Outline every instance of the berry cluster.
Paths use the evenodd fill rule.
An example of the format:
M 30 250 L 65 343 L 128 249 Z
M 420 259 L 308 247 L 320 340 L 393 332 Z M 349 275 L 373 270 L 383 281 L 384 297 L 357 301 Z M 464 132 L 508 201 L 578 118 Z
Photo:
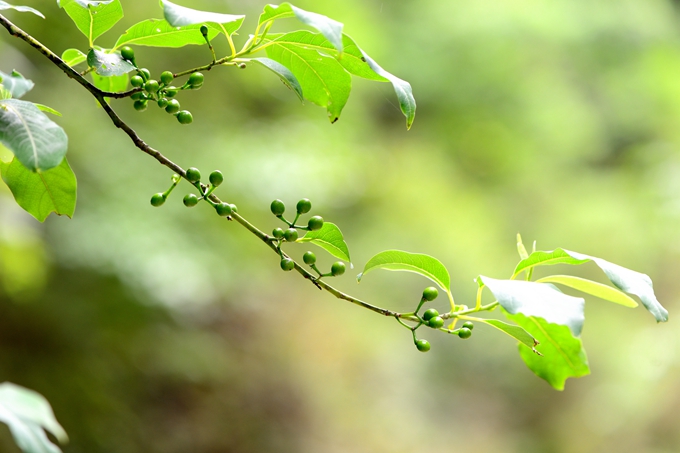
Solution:
M 185 174 L 186 179 L 200 191 L 201 195 L 198 196 L 192 193 L 188 194 L 183 198 L 183 202 L 186 207 L 193 207 L 197 205 L 199 201 L 204 200 L 213 206 L 219 216 L 227 217 L 238 211 L 236 205 L 223 202 L 217 203 L 209 199 L 212 193 L 224 180 L 223 174 L 218 170 L 213 171 L 209 176 L 210 186 L 205 186 L 201 185 L 201 173 L 196 167 L 190 167 Z M 166 192 L 154 194 L 151 199 L 152 206 L 157 207 L 163 205 L 171 192 L 181 179 L 179 175 L 175 174 L 172 178 L 173 184 Z

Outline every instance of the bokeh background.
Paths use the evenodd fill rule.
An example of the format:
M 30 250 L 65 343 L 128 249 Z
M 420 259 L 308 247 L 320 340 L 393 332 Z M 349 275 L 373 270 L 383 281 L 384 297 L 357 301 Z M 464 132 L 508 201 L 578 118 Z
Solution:
M 78 177 L 78 206 L 73 220 L 52 216 L 41 225 L 16 206 L 7 188 L 0 184 L 0 378 L 40 391 L 48 398 L 71 439 L 64 452 L 392 453 L 441 451 L 550 453 L 625 452 L 667 453 L 680 451 L 680 356 L 675 318 L 680 290 L 680 10 L 671 0 L 580 1 L 497 0 L 339 1 L 298 0 L 295 5 L 333 17 L 382 67 L 411 82 L 419 110 L 412 130 L 407 132 L 390 85 L 357 80 L 341 120 L 330 126 L 323 108 L 300 104 L 275 76 L 261 68 L 211 70 L 202 90 L 181 95 L 180 103 L 194 113 L 194 124 L 185 127 L 157 108 L 137 114 L 129 101 L 114 101 L 114 108 L 151 144 L 182 166 L 222 170 L 227 179 L 217 192 L 265 232 L 278 225 L 267 207 L 277 197 L 292 207 L 299 198 L 310 197 L 316 213 L 342 227 L 356 267 L 334 283 L 355 295 L 394 310 L 410 311 L 428 282 L 415 275 L 375 271 L 357 286 L 354 277 L 373 254 L 391 248 L 431 254 L 448 265 L 457 302 L 470 304 L 475 294 L 474 276 L 508 277 L 517 261 L 515 234 L 545 250 L 563 247 L 604 258 L 651 275 L 659 300 L 670 310 L 671 322 L 659 326 L 643 308 L 633 310 L 588 298 L 583 337 L 593 375 L 568 382 L 564 392 L 555 391 L 525 368 L 511 339 L 480 325 L 468 341 L 420 330 L 433 349 L 425 355 L 414 349 L 409 333 L 392 321 L 324 294 L 294 274 L 280 271 L 277 257 L 240 226 L 217 218 L 205 204 L 188 211 L 179 200 L 190 188 L 183 182 L 163 208 L 151 208 L 149 196 L 168 187 L 171 173 L 134 148 L 84 90 L 22 42 L 0 32 L 0 70 L 17 69 L 37 84 L 27 99 L 59 109 L 70 141 L 68 158 Z M 47 19 L 5 10 L 8 17 L 58 53 L 71 46 L 87 51 L 87 42 L 53 0 L 24 2 L 43 11 Z M 137 61 L 154 72 L 187 69 L 208 59 L 208 49 L 195 47 L 176 50 L 137 48 Z M 194 0 L 185 6 L 247 16 L 239 43 L 252 31 L 264 2 Z M 107 46 L 135 22 L 162 14 L 156 1 L 122 1 L 127 16 L 97 43 Z M 604 281 L 596 267 L 554 269 Z M 0 426 L 0 451 L 18 453 L 5 426 Z M 280 31 L 299 28 L 293 19 L 280 23 Z M 323 267 L 334 260 L 318 250 Z M 447 305 L 441 297 L 434 305 L 442 311 Z M 309 247 L 290 248 L 297 257 Z

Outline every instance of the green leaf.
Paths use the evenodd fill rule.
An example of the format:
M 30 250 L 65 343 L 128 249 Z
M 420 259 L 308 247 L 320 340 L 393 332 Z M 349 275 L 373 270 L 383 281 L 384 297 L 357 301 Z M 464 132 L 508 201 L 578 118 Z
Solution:
M 241 15 L 233 15 L 196 10 L 177 5 L 165 0 L 160 0 L 160 4 L 163 9 L 165 20 L 174 27 L 180 27 L 190 25 L 198 25 L 211 23 L 219 25 L 219 29 L 226 35 L 231 35 L 241 27 L 245 16 Z
M 516 339 L 531 349 L 535 353 L 541 355 L 535 350 L 535 346 L 540 344 L 531 334 L 521 327 L 503 322 L 499 320 L 491 319 L 480 319 L 475 320 L 492 326 L 512 337 Z
M 260 16 L 258 24 L 258 28 L 266 22 L 288 17 L 296 17 L 299 21 L 316 29 L 341 53 L 343 52 L 343 41 L 342 32 L 343 24 L 327 17 L 316 13 L 306 11 L 296 7 L 287 2 L 280 5 L 274 5 L 270 4 L 265 6 L 264 11 Z
M 66 135 L 62 128 L 52 121 L 32 103 L 19 100 L 10 99 L 0 101 L 0 142 L 13 152 L 16 157 L 24 166 L 32 171 L 41 170 L 47 170 L 60 164 L 67 150 L 68 140 Z
M 296 241 L 301 243 L 310 242 L 326 250 L 333 256 L 346 261 L 351 262 L 348 247 L 339 228 L 334 224 L 330 222 L 324 222 L 322 228 L 318 230 L 309 232 L 303 237 Z
M 303 100 L 303 92 L 299 82 L 293 73 L 288 68 L 277 62 L 268 58 L 254 58 L 249 60 L 260 64 L 278 75 L 284 84 L 296 94 L 300 100 Z
M 442 263 L 435 258 L 428 255 L 412 253 L 396 250 L 387 250 L 379 253 L 372 257 L 366 264 L 362 273 L 357 276 L 357 281 L 360 281 L 366 273 L 375 269 L 384 269 L 394 271 L 405 271 L 417 273 L 431 280 L 448 292 L 450 292 L 450 277 L 448 271 Z
M 126 90 L 128 86 L 128 82 L 129 78 L 128 74 L 126 74 L 115 76 L 101 76 L 93 72 L 93 82 L 95 86 L 101 90 L 109 92 L 121 92 Z
M 530 348 L 523 344 L 519 344 L 519 352 L 527 367 L 538 376 L 544 379 L 554 388 L 563 391 L 566 379 L 573 377 L 580 377 L 590 374 L 587 357 L 580 338 L 574 337 L 567 326 L 550 323 L 543 319 L 520 314 L 510 315 L 506 313 L 507 317 L 525 329 L 541 343 L 536 348 L 541 355 L 534 354 Z
M 527 258 L 520 261 L 515 269 L 513 277 L 514 278 L 522 272 L 530 269 L 536 266 L 545 265 L 565 264 L 578 265 L 588 262 L 588 260 L 581 260 L 573 258 L 562 249 L 559 248 L 552 251 L 535 251 Z
M 75 176 L 65 158 L 60 165 L 50 170 L 33 172 L 24 167 L 16 158 L 9 163 L 0 162 L 0 171 L 3 179 L 12 192 L 17 203 L 42 223 L 51 212 L 71 218 L 75 211 L 77 185 Z
M 623 292 L 619 290 L 603 284 L 579 277 L 564 275 L 553 275 L 536 280 L 536 282 L 547 283 L 555 283 L 567 286 L 608 301 L 620 304 L 624 306 L 634 308 L 638 306 L 637 302 Z
M 552 285 L 548 284 L 524 281 L 510 280 L 497 280 L 489 277 L 479 276 L 479 280 L 488 287 L 501 306 L 512 315 L 521 313 L 527 316 L 540 317 L 552 323 L 568 326 L 576 337 L 580 335 L 584 320 L 584 299 L 570 296 L 562 293 Z
M 123 59 L 119 53 L 107 53 L 94 49 L 90 49 L 87 58 L 88 65 L 95 68 L 97 73 L 102 76 L 116 76 L 125 74 L 135 69 L 135 67 L 127 61 Z
M 114 50 L 124 45 L 138 45 L 158 47 L 177 48 L 189 45 L 202 45 L 206 42 L 200 31 L 200 25 L 191 25 L 179 27 L 174 27 L 164 20 L 158 19 L 148 19 L 134 25 L 118 38 Z M 208 24 L 208 39 L 212 40 L 219 32 L 212 24 Z
M 50 113 L 60 117 L 63 115 L 61 113 L 52 108 L 42 104 L 34 103 L 35 106 L 41 111 Z
M 119 0 L 99 1 L 77 0 L 63 0 L 58 3 L 74 22 L 79 30 L 87 37 L 91 46 L 98 37 L 107 31 L 123 17 L 123 11 Z
M 67 64 L 71 67 L 75 66 L 85 61 L 86 61 L 87 57 L 84 53 L 77 49 L 72 48 L 66 50 L 62 53 L 61 58 Z
M 281 35 L 272 40 L 268 40 L 265 46 L 268 57 L 288 68 L 295 75 L 301 86 L 305 98 L 322 107 L 326 107 L 331 122 L 336 122 L 348 99 L 351 89 L 351 76 L 333 56 L 318 51 L 326 40 L 323 36 L 306 31 L 298 31 Z
M 8 3 L 4 1 L 0 1 L 0 10 L 13 9 L 20 12 L 30 12 L 44 19 L 45 17 L 42 13 L 35 9 L 30 7 L 24 6 L 15 6 Z
M 20 98 L 34 87 L 34 83 L 30 79 L 25 79 L 22 75 L 15 71 L 13 71 L 11 75 L 6 74 L 0 70 L 0 82 L 5 89 L 9 91 L 12 97 L 16 99 Z

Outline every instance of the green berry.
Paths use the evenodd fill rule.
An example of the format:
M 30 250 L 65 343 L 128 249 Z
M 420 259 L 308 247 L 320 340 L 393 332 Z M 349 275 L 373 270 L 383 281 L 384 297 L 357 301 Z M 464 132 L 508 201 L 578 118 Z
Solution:
M 216 211 L 220 216 L 225 217 L 231 215 L 232 213 L 231 205 L 223 202 L 224 203 L 217 204 L 215 207 Z
M 281 269 L 285 271 L 290 271 L 294 269 L 295 265 L 294 261 L 292 259 L 288 258 L 283 258 L 280 263 Z
M 421 339 L 415 340 L 415 344 L 417 348 L 420 352 L 428 352 L 431 348 L 430 344 L 427 340 Z
M 223 182 L 224 178 L 222 174 L 219 170 L 214 170 L 209 176 L 209 180 L 211 184 L 215 187 L 219 186 L 222 182 Z
M 160 98 L 157 102 L 158 107 L 163 108 L 164 108 L 167 106 L 168 102 L 169 101 L 165 98 Z
M 316 261 L 316 257 L 314 253 L 310 251 L 307 251 L 303 256 L 303 260 L 305 264 L 309 265 L 313 265 Z
M 284 237 L 284 233 L 283 229 L 279 228 L 275 228 L 272 233 L 273 237 L 277 239 L 280 239 Z
M 280 200 L 279 199 L 272 201 L 272 202 L 270 206 L 271 211 L 275 216 L 280 217 L 285 211 L 285 204 Z
M 433 328 L 437 329 L 441 328 L 444 324 L 444 320 L 439 316 L 435 316 L 428 321 L 428 325 Z
M 201 34 L 205 37 L 207 37 L 208 33 L 208 27 L 205 25 L 201 25 L 200 30 Z
M 173 114 L 177 113 L 180 109 L 180 104 L 176 99 L 173 99 L 169 100 L 165 108 L 166 112 L 172 114 Z
M 147 99 L 144 93 L 142 92 L 137 92 L 135 93 L 134 93 L 129 97 L 133 100 Z
M 160 76 L 160 80 L 164 85 L 168 85 L 173 81 L 174 77 L 173 73 L 169 71 L 163 71 Z
M 144 90 L 150 93 L 153 93 L 159 90 L 159 85 L 158 81 L 152 79 L 147 81 L 144 86 Z
M 187 110 L 183 110 L 177 113 L 177 118 L 180 124 L 189 124 L 193 122 L 193 118 L 192 114 L 188 111 Z
M 190 167 L 190 168 L 186 170 L 186 177 L 189 182 L 194 183 L 200 181 L 201 177 L 200 171 L 196 168 L 194 167 Z
M 204 77 L 202 73 L 198 72 L 193 72 L 190 76 L 188 80 L 188 84 L 192 87 L 197 87 L 203 84 L 204 80 Z
M 437 298 L 438 294 L 438 292 L 437 288 L 433 287 L 428 287 L 424 289 L 422 298 L 426 300 L 427 301 L 432 301 Z
M 166 88 L 162 91 L 164 92 L 166 97 L 171 98 L 177 95 L 177 94 L 179 90 L 177 87 L 171 86 Z
M 339 261 L 334 263 L 331 267 L 331 274 L 334 276 L 339 276 L 345 273 L 346 267 L 346 266 L 343 262 Z
M 471 330 L 474 328 L 474 324 L 471 322 L 469 321 L 467 321 L 463 323 L 462 327 Z
M 310 200 L 305 198 L 298 201 L 296 208 L 297 208 L 297 213 L 300 214 L 304 214 L 310 211 L 312 206 Z
M 149 70 L 145 68 L 142 68 L 138 70 L 139 73 L 142 77 L 144 81 L 149 80 L 150 78 L 150 72 Z
M 144 84 L 144 80 L 141 76 L 137 75 L 131 77 L 130 82 L 132 86 L 137 88 L 142 86 Z
M 322 217 L 318 216 L 312 216 L 308 221 L 308 229 L 311 231 L 315 231 L 320 229 L 323 227 L 324 221 Z
M 233 213 L 237 213 L 238 211 L 237 206 L 234 204 L 230 204 L 230 206 L 232 210 Z
M 134 109 L 138 111 L 143 111 L 147 109 L 147 100 L 141 99 L 137 100 L 133 103 L 133 105 Z
M 183 202 L 186 207 L 191 207 L 195 206 L 198 202 L 199 201 L 198 197 L 194 194 L 188 194 L 183 198 Z
M 462 339 L 466 339 L 470 337 L 472 333 L 472 331 L 468 328 L 466 327 L 462 327 L 458 332 L 458 336 Z
M 431 309 L 426 310 L 423 315 L 423 319 L 426 321 L 428 321 L 433 318 L 439 316 L 439 312 L 435 309 L 431 308 Z
M 121 57 L 125 60 L 127 60 L 133 63 L 135 58 L 134 51 L 131 47 L 126 46 L 121 49 Z
M 152 196 L 152 197 L 150 201 L 151 205 L 155 207 L 159 207 L 165 203 L 166 199 L 165 195 L 162 193 L 157 193 Z
M 284 239 L 288 242 L 295 242 L 298 238 L 298 233 L 296 229 L 294 228 L 288 228 L 284 233 Z

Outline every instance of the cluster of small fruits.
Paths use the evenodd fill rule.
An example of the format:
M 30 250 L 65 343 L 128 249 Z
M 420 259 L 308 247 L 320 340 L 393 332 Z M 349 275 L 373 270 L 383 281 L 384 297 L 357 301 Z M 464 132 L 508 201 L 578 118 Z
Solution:
M 201 184 L 201 173 L 196 167 L 190 167 L 185 174 L 187 180 L 192 184 L 201 192 L 200 197 L 192 193 L 188 194 L 183 198 L 183 202 L 186 207 L 193 207 L 197 205 L 199 201 L 204 200 L 212 205 L 219 216 L 226 217 L 238 211 L 236 205 L 224 202 L 216 203 L 209 199 L 212 193 L 224 180 L 223 174 L 218 170 L 211 172 L 209 176 L 210 185 L 204 188 Z M 153 195 L 150 202 L 152 206 L 158 207 L 164 204 L 169 195 L 182 178 L 176 173 L 172 178 L 173 185 L 163 193 L 157 193 Z
M 431 347 L 430 343 L 426 340 L 416 338 L 415 334 L 415 330 L 422 325 L 426 325 L 434 329 L 439 329 L 443 327 L 445 322 L 437 310 L 433 308 L 428 308 L 420 318 L 420 322 L 416 327 L 412 328 L 414 343 L 417 349 L 422 352 L 428 352 Z M 434 287 L 429 287 L 424 289 L 423 294 L 415 314 L 418 317 L 417 313 L 425 302 L 433 301 L 438 295 L 438 290 Z M 458 335 L 462 339 L 470 338 L 474 324 L 469 321 L 465 321 L 462 327 L 451 332 Z

